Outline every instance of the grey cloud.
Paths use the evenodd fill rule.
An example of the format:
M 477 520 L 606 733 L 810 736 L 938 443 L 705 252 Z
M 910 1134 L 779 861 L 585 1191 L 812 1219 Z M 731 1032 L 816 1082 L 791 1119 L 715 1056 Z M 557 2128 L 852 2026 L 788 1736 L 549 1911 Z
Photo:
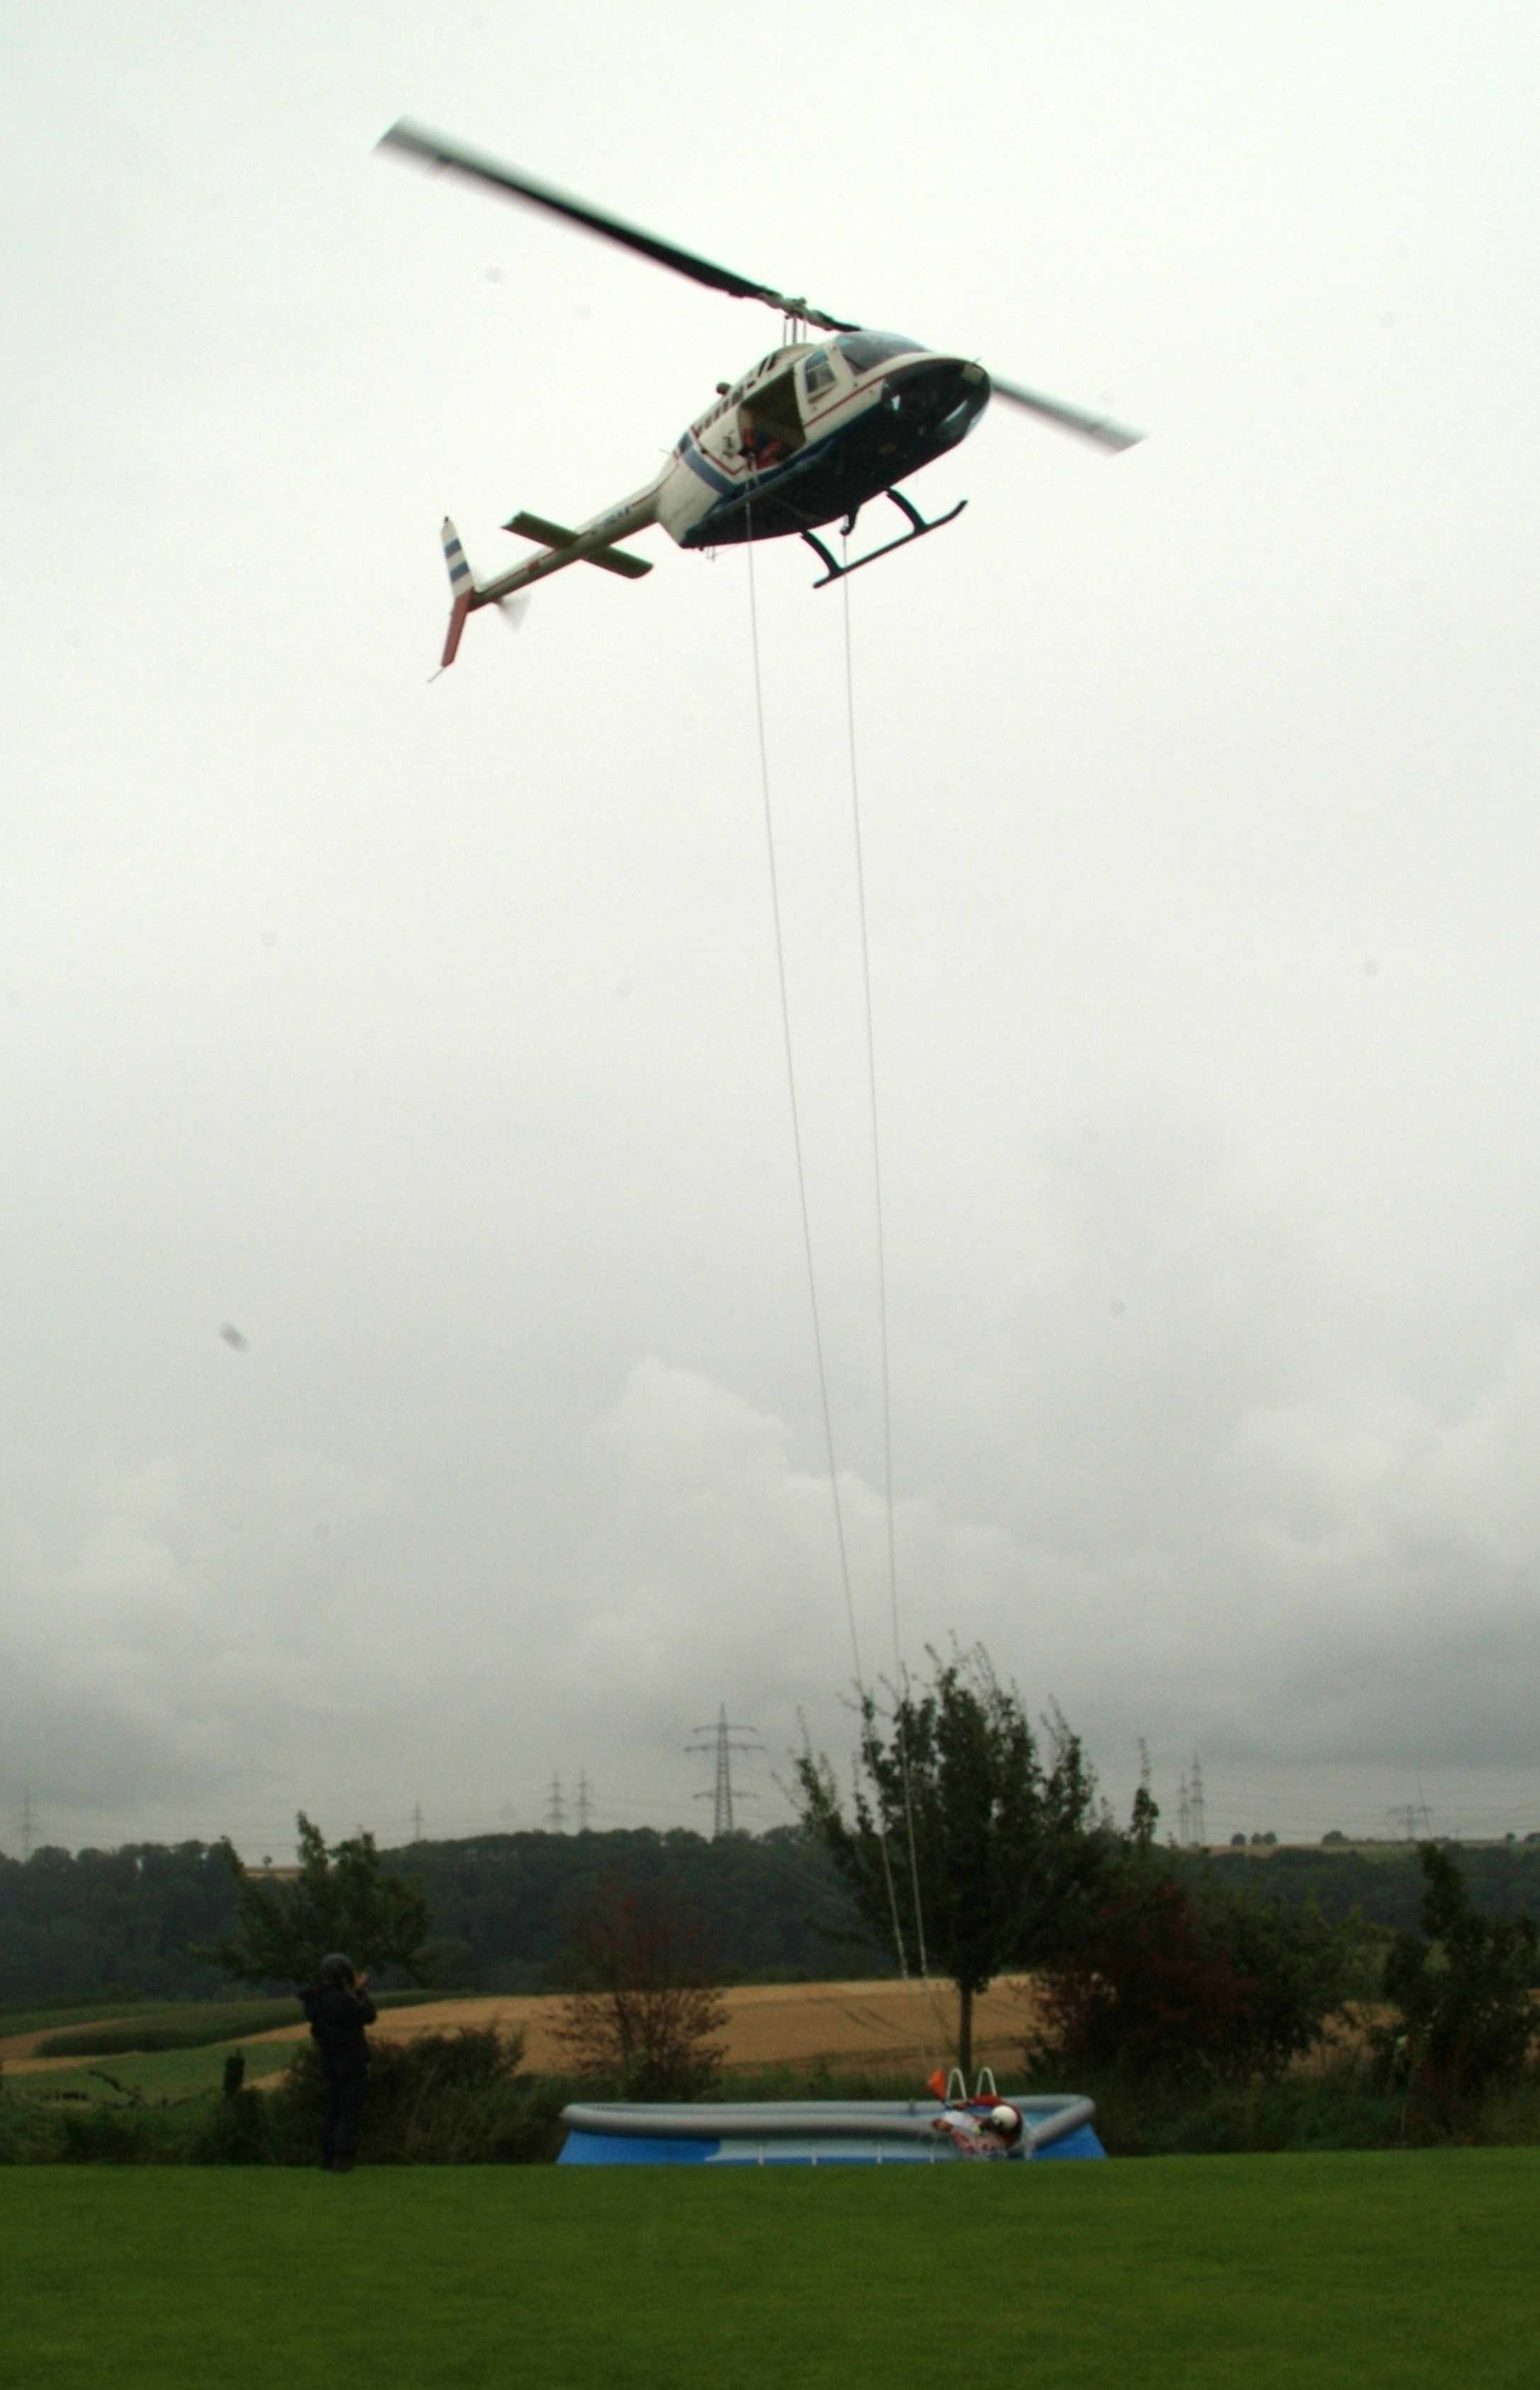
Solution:
M 1531 26 L 1472 34 L 1427 5 L 1270 23 L 1179 0 L 1138 19 L 1100 0 L 1052 24 L 993 10 L 884 65 L 802 0 L 757 64 L 768 148 L 636 141 L 635 124 L 719 121 L 723 73 L 705 12 L 481 24 L 461 43 L 425 7 L 158 19 L 71 0 L 16 55 L 17 361 L 0 393 L 20 477 L 0 666 L 12 675 L 0 887 L 4 1081 L 0 1834 L 27 1779 L 58 1831 L 280 1831 L 301 1803 L 332 1823 L 534 1821 L 550 1774 L 585 1765 L 619 1817 L 699 1818 L 682 1741 L 723 1700 L 784 1749 L 800 1711 L 833 1744 L 852 1666 L 809 1330 L 766 872 L 745 558 L 656 557 L 646 584 L 562 575 L 508 644 L 485 623 L 430 689 L 445 606 L 435 529 L 447 505 L 483 567 L 514 504 L 580 518 L 635 482 L 768 333 L 566 235 L 379 164 L 370 145 L 427 72 L 445 124 L 712 252 L 748 174 L 777 193 L 744 265 L 1149 422 L 1148 445 L 1112 466 L 992 416 L 933 485 L 970 508 L 947 535 L 817 598 L 793 541 L 757 551 L 755 602 L 802 1142 L 857 1623 L 868 1671 L 892 1664 L 865 1018 L 845 739 L 853 694 L 881 1127 L 902 1645 L 982 1637 L 1034 1701 L 1057 1692 L 1116 1780 L 1144 1732 L 1166 1773 L 1201 1743 L 1261 1824 L 1381 1815 L 1420 1763 L 1474 1816 L 1517 1805 L 1527 1763 L 1540 1388 L 1540 1115 L 1534 1105 L 1536 457 L 1524 397 L 1540 328 L 1529 260 Z M 847 101 L 841 137 L 797 161 L 800 56 L 814 39 Z M 868 164 L 923 118 L 938 164 L 913 211 Z M 593 64 L 581 122 L 563 104 L 584 32 Z

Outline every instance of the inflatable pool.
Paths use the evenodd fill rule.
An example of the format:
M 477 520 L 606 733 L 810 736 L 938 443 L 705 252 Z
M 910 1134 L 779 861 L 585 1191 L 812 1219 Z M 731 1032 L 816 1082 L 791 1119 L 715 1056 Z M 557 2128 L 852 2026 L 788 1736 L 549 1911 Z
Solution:
M 940 2099 L 912 2101 L 657 2103 L 571 2103 L 561 2112 L 568 2136 L 558 2163 L 597 2165 L 879 2165 L 972 2162 L 937 2122 L 950 2112 Z M 1020 2146 L 1007 2153 L 1008 2161 L 1105 2157 L 1094 2127 L 1094 2103 L 1076 2095 L 1027 2096 L 1000 2095 L 1020 2113 L 1024 2128 Z

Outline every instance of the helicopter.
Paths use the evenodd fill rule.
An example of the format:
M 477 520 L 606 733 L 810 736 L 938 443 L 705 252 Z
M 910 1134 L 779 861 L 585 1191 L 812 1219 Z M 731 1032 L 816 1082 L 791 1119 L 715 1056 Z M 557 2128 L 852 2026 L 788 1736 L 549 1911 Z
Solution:
M 573 529 L 521 509 L 502 527 L 542 551 L 484 583 L 474 578 L 455 524 L 446 517 L 441 531 L 453 602 L 440 670 L 453 663 L 470 611 L 507 601 L 553 572 L 582 562 L 626 578 L 641 578 L 653 565 L 617 544 L 658 524 L 687 551 L 800 534 L 825 567 L 814 587 L 824 586 L 956 520 L 967 500 L 928 521 L 897 485 L 965 439 L 993 395 L 1115 453 L 1136 445 L 1143 434 L 992 374 L 974 359 L 933 353 L 906 336 L 866 329 L 731 271 L 405 119 L 388 129 L 378 147 L 547 211 L 727 296 L 758 300 L 783 315 L 783 339 L 733 384 L 718 383 L 713 400 L 679 436 L 661 469 L 645 486 Z M 866 503 L 885 495 L 906 520 L 909 529 L 853 561 L 838 562 L 818 530 L 841 520 L 848 539 Z

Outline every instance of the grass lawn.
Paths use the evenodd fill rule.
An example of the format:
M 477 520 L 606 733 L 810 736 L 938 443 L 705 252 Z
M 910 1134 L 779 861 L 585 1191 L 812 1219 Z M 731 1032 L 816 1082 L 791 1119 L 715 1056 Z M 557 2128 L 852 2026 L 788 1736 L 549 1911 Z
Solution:
M 528 2383 L 539 2390 L 948 2390 L 1016 2381 L 1084 2390 L 1331 2390 L 1531 2389 L 1540 2367 L 1540 2299 L 1531 2215 L 1540 2192 L 1540 2151 L 1186 2159 L 1007 2168 L 753 2170 L 406 2169 L 339 2178 L 272 2169 L 17 2167 L 0 2173 L 6 2375 L 32 2390 L 313 2387 L 353 2380 L 445 2390 Z

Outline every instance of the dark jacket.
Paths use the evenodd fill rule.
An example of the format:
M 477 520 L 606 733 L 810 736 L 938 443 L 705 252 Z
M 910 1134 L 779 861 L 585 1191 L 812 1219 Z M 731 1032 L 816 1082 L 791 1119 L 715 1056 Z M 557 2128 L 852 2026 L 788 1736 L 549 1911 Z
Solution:
M 376 2021 L 377 2010 L 367 1995 L 342 1985 L 329 1984 L 311 1985 L 301 1996 L 312 2034 L 325 2059 L 353 2066 L 366 2064 L 366 2027 Z

